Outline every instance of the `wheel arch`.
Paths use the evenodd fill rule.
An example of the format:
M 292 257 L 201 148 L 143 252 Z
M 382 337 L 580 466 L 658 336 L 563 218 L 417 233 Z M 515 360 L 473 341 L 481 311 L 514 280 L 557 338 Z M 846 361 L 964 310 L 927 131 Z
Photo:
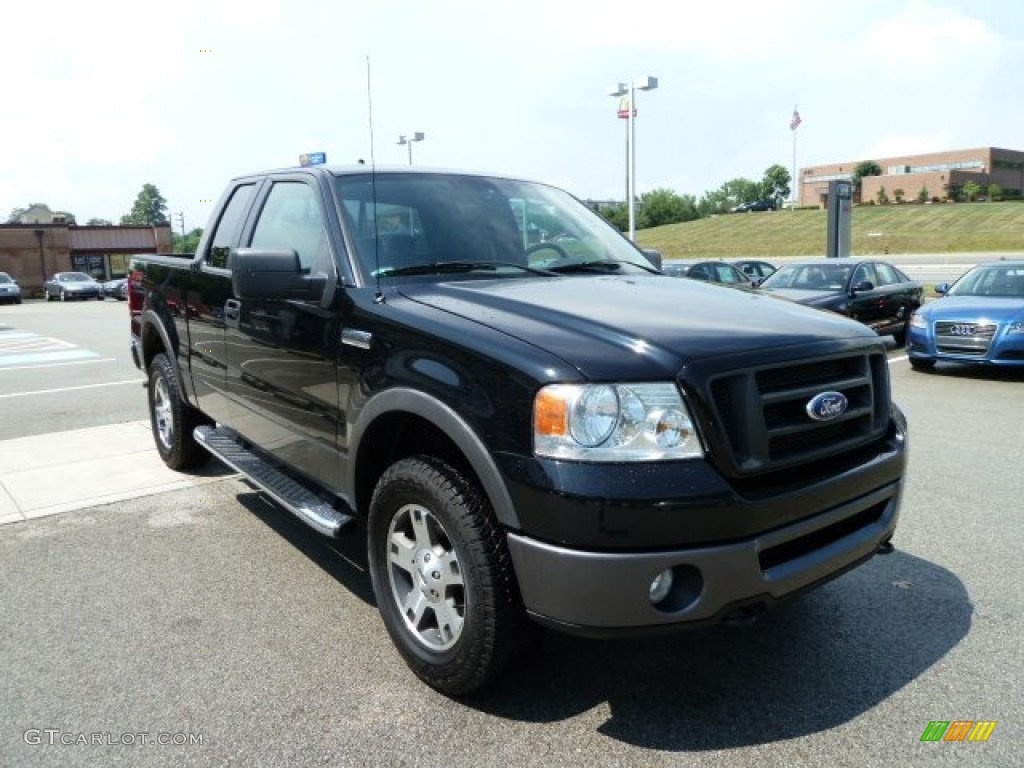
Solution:
M 176 338 L 172 339 L 172 333 L 176 336 L 173 328 L 169 331 L 166 324 L 159 314 L 150 309 L 143 312 L 139 318 L 140 328 L 140 339 L 142 370 L 147 373 L 153 359 L 159 354 L 163 353 L 167 356 L 172 366 L 178 385 L 179 395 L 188 403 L 191 388 L 182 373 L 177 352 L 178 346 Z
M 378 394 L 365 405 L 350 433 L 350 459 L 347 470 L 346 486 L 351 490 L 355 507 L 362 516 L 367 514 L 371 497 L 378 479 L 391 464 L 407 456 L 424 454 L 441 458 L 467 473 L 478 483 L 490 502 L 499 522 L 506 527 L 519 528 L 519 521 L 511 498 L 495 462 L 480 437 L 462 417 L 448 405 L 420 391 L 403 388 L 394 388 Z

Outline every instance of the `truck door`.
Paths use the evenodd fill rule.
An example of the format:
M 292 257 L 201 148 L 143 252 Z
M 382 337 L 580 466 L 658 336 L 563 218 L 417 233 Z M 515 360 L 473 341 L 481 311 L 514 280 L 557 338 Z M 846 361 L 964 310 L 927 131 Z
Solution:
M 258 186 L 255 181 L 237 185 L 227 193 L 228 197 L 220 209 L 222 213 L 205 245 L 199 263 L 199 269 L 189 274 L 189 290 L 186 296 L 185 309 L 189 338 L 189 367 L 198 404 L 202 411 L 217 421 L 231 423 L 230 398 L 227 392 L 227 357 L 225 345 L 225 311 L 231 296 L 231 280 L 228 262 L 230 248 L 236 245 Z
M 304 299 L 230 299 L 226 332 L 228 364 L 228 387 L 234 407 L 233 428 L 261 448 L 331 489 L 341 481 L 336 437 L 340 414 L 336 365 L 339 333 L 336 312 L 319 297 Z M 332 291 L 337 281 L 321 194 L 310 177 L 298 176 L 275 178 L 261 193 L 257 216 L 246 245 L 252 249 L 295 250 L 305 274 L 324 277 L 325 292 Z

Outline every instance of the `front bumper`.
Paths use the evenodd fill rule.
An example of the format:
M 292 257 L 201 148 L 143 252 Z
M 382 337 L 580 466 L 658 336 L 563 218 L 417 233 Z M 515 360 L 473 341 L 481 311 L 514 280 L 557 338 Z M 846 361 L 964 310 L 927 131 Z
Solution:
M 621 466 L 548 465 L 546 476 L 536 464 L 510 488 L 524 526 L 508 533 L 508 544 L 525 607 L 537 621 L 574 634 L 607 635 L 680 629 L 750 615 L 837 576 L 871 557 L 895 533 L 908 451 L 906 421 L 901 411 L 894 406 L 888 436 L 841 462 L 833 458 L 737 489 L 703 462 L 646 465 L 646 473 L 632 478 Z M 653 579 L 671 568 L 674 582 L 668 596 L 655 605 L 649 596 Z
M 687 627 L 748 616 L 835 577 L 871 557 L 893 534 L 897 523 L 902 480 L 797 523 L 747 539 L 718 545 L 667 551 L 632 553 L 587 552 L 563 548 L 511 533 L 507 538 L 526 609 L 537 621 L 569 633 L 596 636 Z M 675 583 L 667 598 L 655 606 L 649 598 L 649 587 L 656 574 L 672 568 Z
M 931 329 L 909 328 L 906 347 L 908 356 L 912 359 L 921 360 L 943 361 L 974 365 L 1006 367 L 1024 366 L 1024 333 L 1011 333 L 1001 324 L 990 340 L 974 340 L 969 337 L 961 340 L 960 348 L 940 343 Z

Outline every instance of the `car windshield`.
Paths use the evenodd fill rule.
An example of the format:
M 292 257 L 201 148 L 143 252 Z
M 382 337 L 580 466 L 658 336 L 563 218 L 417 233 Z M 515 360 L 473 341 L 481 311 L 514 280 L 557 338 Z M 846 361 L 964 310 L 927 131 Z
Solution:
M 88 275 L 83 273 L 74 273 L 63 273 L 57 276 L 60 282 L 80 282 L 84 281 L 91 282 L 92 278 Z
M 336 183 L 348 231 L 352 234 L 359 262 L 366 274 L 384 278 L 463 275 L 491 277 L 512 277 L 545 273 L 613 274 L 656 272 L 641 252 L 596 213 L 564 191 L 542 184 L 508 179 L 441 173 L 382 173 L 339 176 Z
M 11 278 L 7 273 L 0 273 L 0 284 L 6 284 L 14 282 Z
M 957 281 L 949 291 L 947 295 L 966 296 L 983 296 L 1013 298 L 1024 298 L 1024 266 L 1000 266 L 977 267 L 970 271 Z
M 767 278 L 760 286 L 766 289 L 784 289 L 826 291 L 838 291 L 843 290 L 847 282 L 853 265 L 827 264 L 797 264 L 784 266 Z

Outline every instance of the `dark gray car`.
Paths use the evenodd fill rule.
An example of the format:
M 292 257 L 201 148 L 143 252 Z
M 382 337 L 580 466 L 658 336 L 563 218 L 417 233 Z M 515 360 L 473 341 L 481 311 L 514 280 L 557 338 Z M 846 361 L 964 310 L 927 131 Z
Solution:
M 872 260 L 834 259 L 822 258 L 785 265 L 761 283 L 759 289 L 802 304 L 848 316 L 869 326 L 880 335 L 892 335 L 900 345 L 905 341 L 908 321 L 912 313 L 921 306 L 923 299 L 923 286 L 889 263 Z

